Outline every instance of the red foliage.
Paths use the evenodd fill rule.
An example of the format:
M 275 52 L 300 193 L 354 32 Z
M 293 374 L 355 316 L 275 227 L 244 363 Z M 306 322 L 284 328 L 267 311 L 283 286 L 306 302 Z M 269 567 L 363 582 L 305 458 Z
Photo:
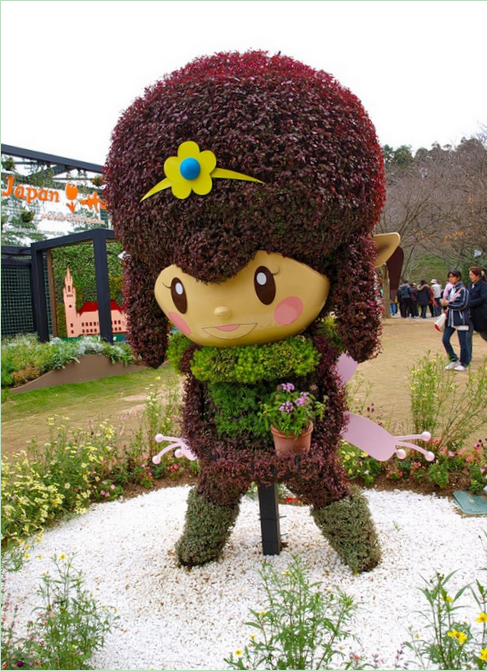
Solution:
M 133 274 L 126 295 L 129 306 L 136 299 L 138 306 L 130 308 L 129 325 L 135 347 L 153 365 L 163 362 L 166 346 L 165 339 L 154 336 L 153 328 L 165 332 L 165 316 L 154 312 L 153 284 L 160 271 L 173 263 L 202 281 L 223 281 L 239 272 L 259 249 L 278 252 L 302 262 L 330 277 L 335 287 L 326 309 L 340 312 L 340 327 L 351 354 L 361 360 L 375 353 L 380 319 L 374 291 L 370 234 L 378 220 L 384 197 L 384 179 L 382 157 L 375 130 L 358 99 L 326 72 L 317 71 L 290 58 L 256 51 L 243 54 L 226 53 L 200 58 L 153 85 L 124 112 L 115 129 L 104 175 L 107 185 L 105 193 L 117 236 L 132 257 Z M 163 163 L 185 139 L 197 141 L 201 150 L 210 149 L 216 154 L 218 166 L 260 178 L 264 184 L 215 179 L 210 195 L 177 200 L 168 189 L 140 203 L 144 194 L 163 178 Z
M 323 313 L 335 310 L 339 335 L 345 349 L 359 362 L 373 356 L 379 345 L 380 311 L 375 292 L 372 233 L 384 201 L 384 176 L 381 150 L 373 127 L 359 100 L 328 73 L 317 71 L 290 58 L 255 51 L 242 54 L 230 53 L 200 58 L 153 85 L 126 110 L 116 126 L 104 174 L 106 198 L 116 234 L 130 255 L 126 268 L 127 283 L 125 293 L 132 345 L 150 365 L 157 366 L 165 359 L 168 325 L 153 296 L 154 283 L 161 270 L 172 263 L 204 282 L 222 282 L 239 272 L 259 250 L 281 253 L 328 276 L 333 287 Z M 261 441 L 250 433 L 235 440 L 218 434 L 213 418 L 212 401 L 205 386 L 192 375 L 189 367 L 195 346 L 188 347 L 180 367 L 186 373 L 184 435 L 202 465 L 198 491 L 216 503 L 231 506 L 253 481 L 270 482 L 282 480 L 307 503 L 320 508 L 349 494 L 349 486 L 336 453 L 344 420 L 345 398 L 334 371 L 339 352 L 323 336 L 315 335 L 314 342 L 322 357 L 314 376 L 297 383 L 315 384 L 317 398 L 327 397 L 326 418 L 315 425 L 311 453 L 293 461 L 275 455 L 271 439 Z M 142 197 L 163 178 L 163 163 L 187 139 L 216 154 L 218 166 L 259 178 L 264 184 L 215 179 L 211 194 L 179 200 L 166 189 L 140 203 Z

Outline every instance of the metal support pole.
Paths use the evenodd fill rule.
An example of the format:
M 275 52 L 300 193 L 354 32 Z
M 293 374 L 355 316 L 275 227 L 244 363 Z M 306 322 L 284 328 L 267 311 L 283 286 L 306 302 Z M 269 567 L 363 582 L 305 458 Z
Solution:
M 276 555 L 280 554 L 282 547 L 279 518 L 277 485 L 275 483 L 271 485 L 259 485 L 258 489 L 263 553 L 265 555 Z
M 113 336 L 111 316 L 110 296 L 106 242 L 106 238 L 104 230 L 97 229 L 93 231 L 94 236 L 93 239 L 95 270 L 97 297 L 99 317 L 99 326 L 101 338 L 112 344 Z

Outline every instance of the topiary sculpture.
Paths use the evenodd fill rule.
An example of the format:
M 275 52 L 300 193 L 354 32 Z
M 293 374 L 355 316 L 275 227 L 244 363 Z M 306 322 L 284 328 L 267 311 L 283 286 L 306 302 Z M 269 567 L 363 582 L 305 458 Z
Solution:
M 186 378 L 182 446 L 200 460 L 199 484 L 189 497 L 185 530 L 176 547 L 180 564 L 197 565 L 218 557 L 237 518 L 239 500 L 253 481 L 266 484 L 282 481 L 312 507 L 314 520 L 353 571 L 371 570 L 381 558 L 378 540 L 365 498 L 351 489 L 336 451 L 347 422 L 344 387 L 337 364 L 342 351 L 360 363 L 378 353 L 382 311 L 375 282 L 375 263 L 382 265 L 398 245 L 398 235 L 372 237 L 385 197 L 382 153 L 372 124 L 358 99 L 331 76 L 284 56 L 253 51 L 243 54 L 226 52 L 198 59 L 153 85 L 123 113 L 116 127 L 104 173 L 106 198 L 116 234 L 126 250 L 126 297 L 131 345 L 154 368 L 169 356 Z M 311 451 L 298 459 L 275 455 L 271 434 L 264 430 L 259 405 L 284 381 L 311 391 L 326 406 L 323 419 L 315 422 Z M 171 322 L 184 336 L 168 338 Z M 333 311 L 335 326 L 323 319 Z

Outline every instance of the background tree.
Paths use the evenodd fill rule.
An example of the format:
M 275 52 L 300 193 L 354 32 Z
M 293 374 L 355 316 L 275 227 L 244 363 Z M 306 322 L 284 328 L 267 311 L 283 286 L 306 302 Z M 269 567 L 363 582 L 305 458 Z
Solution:
M 407 276 L 434 273 L 442 279 L 449 267 L 468 267 L 476 261 L 486 266 L 486 195 L 487 191 L 486 168 L 486 127 L 479 134 L 468 139 L 464 138 L 457 147 L 434 144 L 430 150 L 421 147 L 414 156 L 410 147 L 404 145 L 395 150 L 386 145 L 383 149 L 387 182 L 387 198 L 377 232 L 397 231 L 402 237 L 402 245 L 405 255 L 403 275 Z

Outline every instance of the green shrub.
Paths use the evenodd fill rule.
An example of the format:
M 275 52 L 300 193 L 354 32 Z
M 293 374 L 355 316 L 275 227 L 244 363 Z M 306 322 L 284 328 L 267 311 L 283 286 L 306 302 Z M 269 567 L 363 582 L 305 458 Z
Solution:
M 228 539 L 238 516 L 239 508 L 238 504 L 227 506 L 215 504 L 201 496 L 193 487 L 188 496 L 188 504 L 184 531 L 175 547 L 175 552 L 180 564 L 192 566 L 203 564 L 217 558 Z
M 429 581 L 423 579 L 427 586 L 421 590 L 430 606 L 427 612 L 421 611 L 422 618 L 426 623 L 420 633 L 410 630 L 411 638 L 405 645 L 413 651 L 422 669 L 429 668 L 442 669 L 448 671 L 454 669 L 485 669 L 487 656 L 487 638 L 486 587 L 477 580 L 475 586 L 466 585 L 451 596 L 448 591 L 448 584 L 455 572 L 445 576 L 439 573 Z M 476 620 L 477 626 L 465 619 L 459 620 L 459 611 L 467 605 L 462 603 L 462 596 L 469 593 L 478 611 Z
M 55 573 L 52 577 L 49 572 L 43 574 L 37 593 L 41 600 L 41 605 L 34 609 L 35 619 L 27 624 L 27 637 L 19 637 L 15 629 L 15 619 L 16 609 L 11 607 L 11 601 L 3 599 L 2 622 L 2 668 L 51 669 L 90 669 L 89 662 L 94 652 L 103 647 L 106 634 L 111 631 L 118 619 L 114 608 L 101 606 L 84 587 L 84 580 L 82 572 L 74 568 L 71 558 L 62 555 L 53 558 Z
M 346 655 L 343 644 L 348 638 L 355 638 L 348 629 L 356 606 L 353 599 L 338 589 L 328 590 L 320 583 L 312 583 L 301 560 L 295 555 L 285 571 L 278 573 L 270 564 L 264 563 L 260 572 L 263 582 L 266 599 L 261 610 L 249 610 L 253 619 L 245 624 L 253 629 L 249 643 L 233 653 L 224 661 L 233 669 L 299 669 L 366 668 L 359 665 L 360 656 L 351 653 Z M 345 658 L 347 662 L 345 667 L 338 667 Z
M 445 447 L 462 446 L 466 439 L 484 425 L 486 421 L 487 389 L 487 372 L 486 361 L 474 371 L 469 371 L 465 387 L 461 391 L 458 379 L 449 371 L 444 370 L 444 360 L 439 354 L 433 358 L 429 352 L 420 359 L 410 371 L 411 409 L 415 433 L 429 431 L 433 437 L 438 437 L 440 446 Z
M 119 362 L 126 364 L 133 364 L 135 360 L 130 346 L 126 343 L 111 344 L 103 340 L 98 336 L 86 336 L 81 338 L 65 340 L 58 338 L 53 338 L 47 343 L 40 343 L 35 335 L 25 335 L 3 340 L 1 350 L 2 364 L 2 386 L 18 386 L 32 379 L 36 379 L 40 375 L 51 370 L 63 368 L 72 361 L 79 361 L 80 357 L 87 354 L 100 354 L 109 358 L 112 363 Z

